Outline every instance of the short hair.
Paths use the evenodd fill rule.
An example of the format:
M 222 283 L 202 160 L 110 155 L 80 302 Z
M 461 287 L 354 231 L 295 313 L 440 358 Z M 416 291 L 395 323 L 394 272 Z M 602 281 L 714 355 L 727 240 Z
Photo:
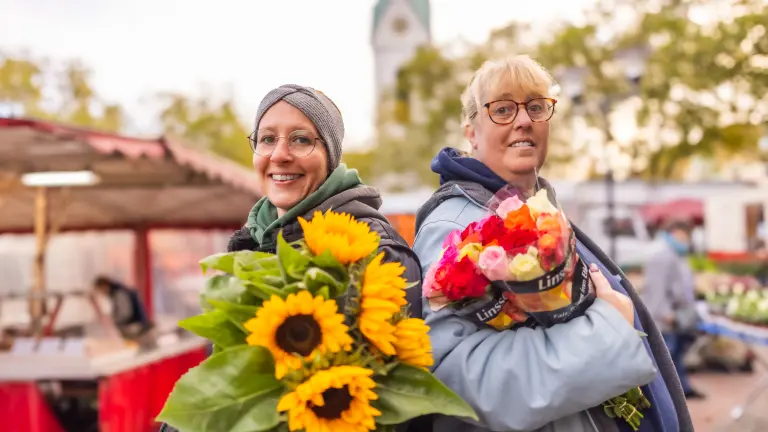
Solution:
M 93 284 L 94 286 L 107 285 L 111 285 L 113 282 L 109 277 L 101 275 L 98 275 L 94 280 Z
M 499 59 L 486 61 L 474 74 L 461 97 L 462 107 L 462 124 L 467 125 L 477 114 L 480 107 L 484 104 L 483 99 L 507 91 L 518 92 L 526 94 L 533 94 L 543 97 L 548 97 L 555 82 L 551 75 L 544 67 L 527 55 L 514 55 Z
M 683 231 L 690 234 L 693 228 L 693 224 L 687 219 L 674 218 L 666 221 L 663 226 L 663 229 L 668 232 L 679 231 Z

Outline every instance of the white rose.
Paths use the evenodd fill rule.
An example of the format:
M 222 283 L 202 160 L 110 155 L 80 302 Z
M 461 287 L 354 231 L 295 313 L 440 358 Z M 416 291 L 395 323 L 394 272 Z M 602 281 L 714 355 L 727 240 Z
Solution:
M 541 189 L 532 197 L 527 200 L 526 204 L 529 208 L 533 217 L 536 218 L 543 213 L 556 213 L 557 209 L 549 200 L 548 194 L 546 189 Z

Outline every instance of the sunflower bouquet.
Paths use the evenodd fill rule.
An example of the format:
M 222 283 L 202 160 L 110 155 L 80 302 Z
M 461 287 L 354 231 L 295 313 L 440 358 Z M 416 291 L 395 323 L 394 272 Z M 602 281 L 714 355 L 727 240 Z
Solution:
M 433 413 L 477 419 L 473 410 L 426 369 L 433 363 L 427 325 L 420 319 L 408 317 L 405 290 L 410 286 L 402 276 L 405 269 L 400 263 L 383 262 L 384 253 L 377 253 L 380 237 L 366 225 L 347 214 L 316 212 L 310 222 L 299 218 L 305 238 L 290 244 L 279 234 L 276 253 L 240 252 L 214 255 L 201 261 L 204 272 L 212 268 L 222 273 L 209 278 L 201 297 L 203 313 L 180 322 L 179 326 L 210 340 L 214 346 L 214 354 L 179 379 L 158 418 L 184 432 L 209 431 L 248 432 L 271 431 L 342 432 L 389 431 L 413 418 Z

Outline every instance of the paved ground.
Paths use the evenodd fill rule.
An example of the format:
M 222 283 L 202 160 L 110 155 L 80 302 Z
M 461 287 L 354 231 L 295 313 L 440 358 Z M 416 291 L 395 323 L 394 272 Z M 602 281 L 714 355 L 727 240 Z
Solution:
M 690 376 L 697 389 L 707 394 L 707 399 L 689 401 L 689 409 L 693 418 L 696 432 L 768 432 L 768 390 L 745 412 L 741 420 L 732 423 L 731 416 L 732 409 L 741 404 L 755 385 L 761 379 L 768 380 L 768 371 L 761 369 L 750 374 L 744 373 L 697 373 Z

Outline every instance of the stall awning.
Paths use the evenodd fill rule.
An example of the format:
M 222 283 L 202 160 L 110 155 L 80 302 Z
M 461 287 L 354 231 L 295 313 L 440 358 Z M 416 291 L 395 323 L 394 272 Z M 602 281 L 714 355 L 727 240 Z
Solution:
M 645 221 L 650 225 L 662 224 L 667 221 L 672 220 L 687 220 L 697 224 L 702 224 L 704 217 L 704 205 L 701 200 L 689 199 L 679 199 L 670 201 L 649 204 L 641 207 L 640 212 Z
M 210 228 L 239 226 L 243 224 L 251 207 L 260 196 L 257 178 L 250 170 L 231 161 L 188 147 L 170 138 L 138 139 L 103 133 L 31 119 L 0 119 L 0 232 L 32 232 L 34 228 L 35 189 L 21 183 L 23 173 L 59 171 L 91 171 L 99 178 L 99 183 L 89 186 L 73 186 L 51 194 L 49 212 L 53 220 L 59 219 L 59 229 L 63 231 L 97 229 L 166 228 Z M 242 145 L 248 145 L 244 136 Z

